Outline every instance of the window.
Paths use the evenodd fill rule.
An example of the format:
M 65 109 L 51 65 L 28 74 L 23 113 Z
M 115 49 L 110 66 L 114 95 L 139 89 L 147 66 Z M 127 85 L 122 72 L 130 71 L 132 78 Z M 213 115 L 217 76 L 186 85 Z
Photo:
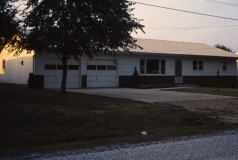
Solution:
M 140 59 L 140 74 L 165 74 L 166 70 L 166 64 L 165 60 L 155 59 Z
M 165 74 L 165 60 L 161 60 L 161 74 Z
M 50 64 L 45 64 L 45 69 L 51 70 L 56 69 L 56 65 Z
M 145 59 L 140 59 L 140 74 L 144 74 L 145 72 Z
M 159 74 L 159 60 L 149 59 L 147 59 L 146 62 L 146 74 Z
M 107 66 L 107 70 L 116 70 L 116 66 Z
M 5 60 L 2 60 L 2 67 L 4 71 L 5 69 Z
M 77 65 L 69 65 L 68 68 L 70 70 L 78 70 L 79 66 Z
M 223 71 L 226 71 L 227 69 L 227 62 L 223 62 Z
M 63 65 L 57 65 L 57 70 L 63 70 Z
M 199 71 L 203 70 L 203 61 L 193 61 L 193 70 L 201 70 Z
M 106 66 L 104 65 L 98 65 L 97 68 L 97 70 L 106 70 Z
M 96 65 L 87 65 L 87 70 L 96 70 Z

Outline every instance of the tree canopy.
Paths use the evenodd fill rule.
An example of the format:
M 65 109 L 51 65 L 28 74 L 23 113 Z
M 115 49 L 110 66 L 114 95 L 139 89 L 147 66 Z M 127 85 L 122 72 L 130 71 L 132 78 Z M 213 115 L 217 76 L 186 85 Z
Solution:
M 67 67 L 66 69 L 67 61 L 70 57 L 77 59 L 84 54 L 91 58 L 96 55 L 101 54 L 113 54 L 120 49 L 128 51 L 132 48 L 141 47 L 136 44 L 136 39 L 131 36 L 131 32 L 136 32 L 137 28 L 142 31 L 144 26 L 140 24 L 140 20 L 133 17 L 132 13 L 133 9 L 132 7 L 133 3 L 126 0 L 50 0 L 27 0 L 27 7 L 25 10 L 24 28 L 29 29 L 29 33 L 27 36 L 27 45 L 28 49 L 38 52 L 44 51 L 55 54 L 63 63 L 63 76 L 61 88 L 61 93 L 64 94 L 65 90 Z
M 233 52 L 234 51 L 230 48 L 225 46 L 226 45 L 219 44 L 215 44 L 215 47 L 229 52 Z
M 0 25 L 1 23 L 0 32 L 0 53 L 5 46 L 12 46 L 8 48 L 11 50 L 16 50 L 20 51 L 22 47 L 20 47 L 20 45 L 19 36 L 21 35 L 20 22 L 18 18 L 16 16 L 17 12 L 17 8 L 12 4 L 16 1 L 14 0 L 0 0 Z

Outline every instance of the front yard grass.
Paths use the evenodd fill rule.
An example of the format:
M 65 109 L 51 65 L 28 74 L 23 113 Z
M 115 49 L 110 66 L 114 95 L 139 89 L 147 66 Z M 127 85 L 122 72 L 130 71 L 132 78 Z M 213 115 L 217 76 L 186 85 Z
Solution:
M 185 88 L 177 89 L 173 89 L 170 91 L 186 92 L 194 93 L 198 93 L 211 94 L 218 95 L 231 96 L 238 97 L 238 88 L 219 88 L 219 91 L 218 88 L 204 87 L 194 87 L 192 88 Z
M 92 148 L 99 146 L 106 146 L 155 141 L 160 140 L 183 136 L 199 134 L 212 133 L 219 131 L 238 128 L 237 124 L 231 124 L 227 122 L 222 122 L 199 113 L 190 111 L 180 106 L 164 103 L 151 104 L 130 100 L 97 96 L 75 93 L 69 93 L 65 96 L 59 95 L 59 91 L 38 89 L 32 90 L 24 87 L 20 87 L 3 84 L 0 84 L 0 157 L 10 157 L 24 155 L 34 153 L 46 153 L 71 150 Z M 145 136 L 140 135 L 142 131 L 146 131 L 149 135 Z

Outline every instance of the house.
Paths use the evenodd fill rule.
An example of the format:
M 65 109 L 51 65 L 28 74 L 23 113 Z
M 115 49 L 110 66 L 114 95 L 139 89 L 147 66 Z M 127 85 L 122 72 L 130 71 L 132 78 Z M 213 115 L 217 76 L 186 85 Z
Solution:
M 218 79 L 217 75 L 219 71 L 219 81 L 221 87 L 237 87 L 237 63 L 238 55 L 233 53 L 222 50 L 205 44 L 159 40 L 143 39 L 138 39 L 138 44 L 144 49 L 142 50 L 138 48 L 131 50 L 131 53 L 119 52 L 115 56 L 105 55 L 96 56 L 91 60 L 84 56 L 80 57 L 78 61 L 69 58 L 68 63 L 67 81 L 66 88 L 73 88 L 107 87 L 132 87 L 132 75 L 136 66 L 139 74 L 139 82 L 142 84 L 176 83 L 183 84 L 195 84 L 201 86 L 216 86 Z M 44 53 L 42 54 L 31 54 L 23 53 L 18 57 L 14 57 L 5 50 L 4 49 L 0 55 L 0 82 L 2 83 L 27 84 L 29 73 L 33 73 L 35 82 L 39 88 L 60 88 L 62 76 L 62 62 L 53 54 Z

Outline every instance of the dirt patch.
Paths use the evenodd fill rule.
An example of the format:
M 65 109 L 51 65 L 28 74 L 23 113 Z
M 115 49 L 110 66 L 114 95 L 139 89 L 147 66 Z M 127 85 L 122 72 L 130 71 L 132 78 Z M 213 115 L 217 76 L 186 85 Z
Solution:
M 170 102 L 170 104 L 181 106 L 182 106 L 190 111 L 194 112 L 198 112 L 203 114 L 212 118 L 215 118 L 222 121 L 227 122 L 234 123 L 238 124 L 238 98 L 233 98 L 235 99 L 216 99 L 208 100 L 184 101 Z

